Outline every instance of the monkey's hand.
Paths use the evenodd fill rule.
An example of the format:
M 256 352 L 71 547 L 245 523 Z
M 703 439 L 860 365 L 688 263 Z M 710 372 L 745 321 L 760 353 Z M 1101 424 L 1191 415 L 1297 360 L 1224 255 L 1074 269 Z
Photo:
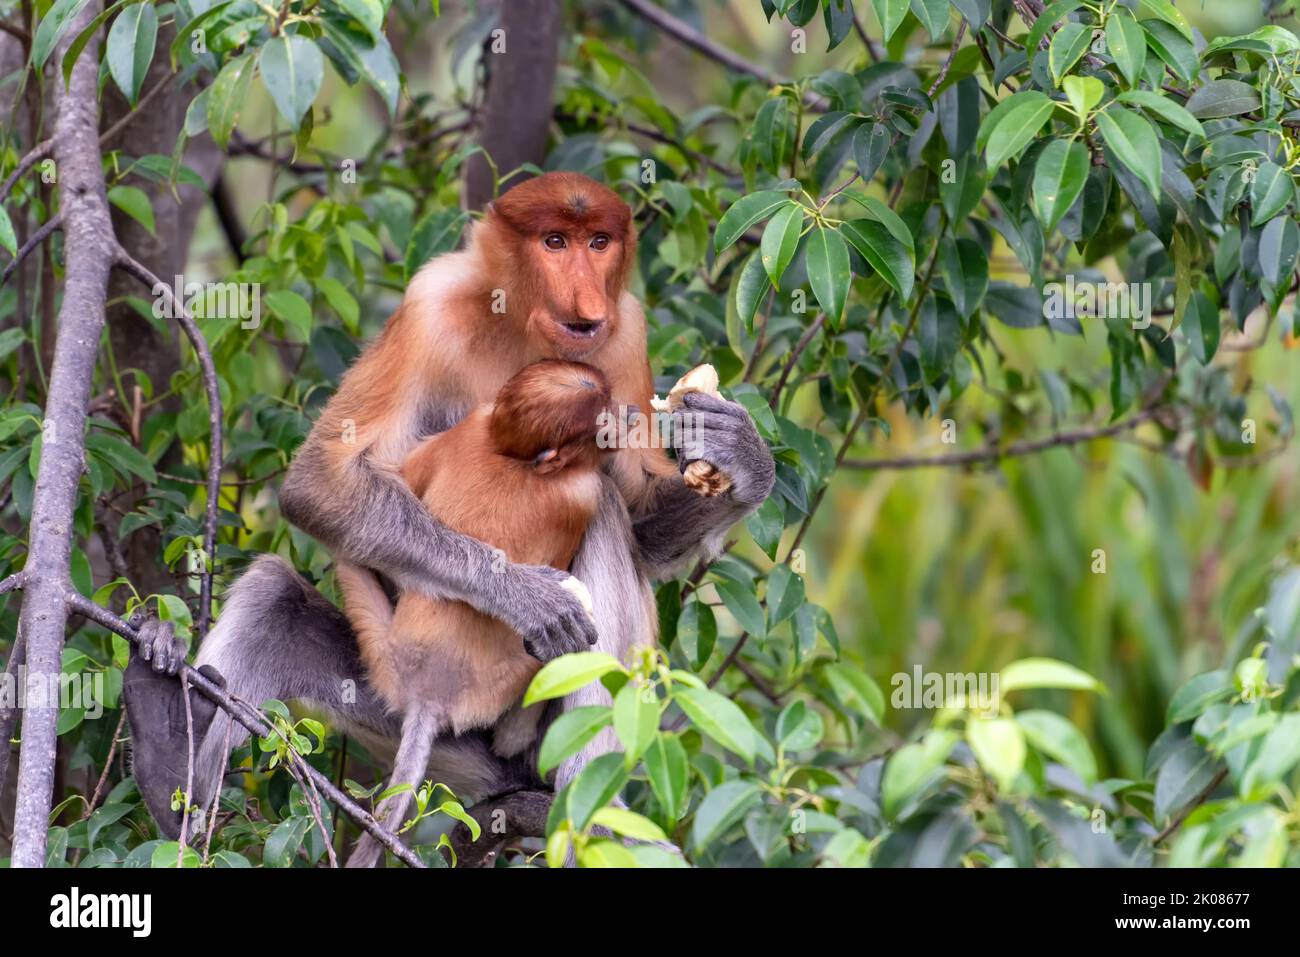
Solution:
M 570 582 L 578 581 L 567 573 L 550 567 L 517 564 L 508 566 L 504 587 L 497 596 L 500 607 L 497 615 L 513 627 L 521 636 L 529 653 L 544 663 L 567 653 L 585 651 L 596 641 L 597 633 L 593 614 Z
M 172 623 L 148 616 L 140 612 L 135 612 L 127 622 L 138 631 L 140 638 L 135 650 L 143 660 L 150 663 L 153 671 L 162 674 L 173 675 L 177 673 L 187 657 L 187 648 L 184 642 L 176 637 Z
M 770 493 L 775 482 L 775 467 L 771 453 L 743 406 L 703 392 L 694 392 L 683 395 L 681 407 L 674 411 L 674 434 L 682 437 L 682 444 L 678 452 L 679 469 L 684 473 L 695 462 L 704 460 L 730 480 L 728 493 L 733 501 L 751 511 L 761 505 Z

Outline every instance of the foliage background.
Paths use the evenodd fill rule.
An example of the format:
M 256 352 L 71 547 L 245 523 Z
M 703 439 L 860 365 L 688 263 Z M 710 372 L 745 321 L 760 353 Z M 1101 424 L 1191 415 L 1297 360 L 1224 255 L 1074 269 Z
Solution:
M 675 2 L 661 8 L 743 59 L 757 78 L 674 41 L 627 3 L 573 3 L 491 48 L 494 5 L 373 1 L 261 4 L 122 4 L 94 30 L 106 38 L 104 126 L 176 67 L 181 75 L 105 154 L 118 237 L 165 278 L 260 283 L 266 321 L 254 332 L 197 308 L 221 376 L 227 461 L 216 564 L 217 596 L 253 555 L 277 550 L 331 593 L 330 556 L 278 516 L 276 480 L 360 342 L 380 328 L 414 267 L 455 244 L 472 209 L 495 116 L 487 90 L 521 45 L 557 43 L 559 65 L 540 167 L 577 169 L 613 184 L 634 206 L 642 238 L 636 291 L 647 304 L 661 392 L 698 361 L 714 362 L 729 392 L 749 407 L 781 463 L 777 493 L 719 563 L 659 589 L 667 657 L 638 662 L 613 714 L 589 713 L 565 728 L 569 743 L 612 719 L 635 759 L 602 761 L 555 805 L 546 857 L 556 863 L 575 841 L 583 864 L 673 864 L 671 855 L 591 837 L 592 824 L 675 841 L 692 864 L 852 865 L 1296 863 L 1297 529 L 1289 404 L 1296 402 L 1290 286 L 1246 255 L 1262 242 L 1249 183 L 1224 204 L 1206 141 L 1232 141 L 1251 164 L 1278 158 L 1288 193 L 1275 213 L 1294 277 L 1296 207 L 1290 169 L 1299 43 L 1207 54 L 1206 42 L 1293 20 L 1290 9 L 1243 2 L 1171 7 L 1160 0 L 1052 6 L 1048 26 L 1143 20 L 1146 72 L 1132 78 L 1105 52 L 1015 59 L 1042 3 L 859 2 L 829 3 Z M 72 570 L 79 590 L 124 612 L 143 602 L 187 629 L 198 616 L 191 556 L 201 548 L 208 410 L 193 355 L 138 285 L 114 283 L 97 381 Z M 1177 107 L 1189 90 L 1232 77 L 1257 92 L 1244 111 L 1201 115 L 1202 138 L 1176 114 L 1147 113 L 1166 153 L 1160 223 L 1115 148 L 1089 127 L 1093 176 L 1112 170 L 1104 219 L 1089 192 L 1057 229 L 1034 225 L 1036 144 L 995 164 L 971 137 L 998 97 L 993 79 L 1059 96 L 1061 74 L 1103 79 L 1107 94 L 1147 88 Z M 157 840 L 113 740 L 125 644 L 74 618 L 64 670 L 103 672 L 113 707 L 99 720 L 62 719 L 58 807 L 50 837 L 51 864 L 176 864 L 177 849 Z M 62 253 L 58 237 L 27 259 L 0 293 L 0 373 L 10 388 L 0 419 L 0 576 L 23 566 Z M 260 770 L 229 791 L 214 844 L 183 862 L 307 866 L 327 859 L 299 786 L 257 752 Z M 879 262 L 852 252 L 852 284 L 837 265 L 837 241 L 813 228 L 770 300 L 754 250 L 768 216 L 750 221 L 730 250 L 726 214 L 742 197 L 789 189 L 833 220 L 872 220 Z M 24 66 L 71 3 L 0 4 L 0 16 L 28 35 L 1 34 L 5 176 L 52 122 L 44 106 L 62 65 Z M 1122 320 L 1047 328 L 1028 290 L 1065 275 L 1154 283 L 1159 336 L 1136 337 Z M 891 679 L 918 666 L 928 672 L 1001 672 L 1007 705 L 999 718 L 890 705 Z M 4 204 L 15 250 L 57 207 L 57 192 L 28 173 Z M 941 238 L 964 241 L 992 280 L 981 307 L 960 315 Z M 309 757 L 320 769 L 371 785 L 379 773 L 358 745 L 331 734 Z M 323 51 L 318 88 L 295 86 L 272 50 L 314 38 Z M 1019 456 L 1014 443 L 1104 427 L 1137 414 L 1140 426 Z M 550 671 L 550 690 L 600 675 L 618 692 L 622 671 L 586 658 Z M 881 467 L 981 448 L 986 460 L 973 467 Z M 881 162 L 850 136 L 856 123 L 875 123 L 892 143 Z M 208 52 L 195 56 L 170 26 L 206 16 Z M 434 815 L 413 834 L 428 861 L 448 819 Z M 147 77 L 135 58 L 152 16 L 162 27 Z M 896 209 L 914 248 L 906 256 L 880 206 Z M 820 142 L 811 128 L 829 110 L 849 117 Z M 1091 218 L 1097 241 L 1075 246 L 1064 232 Z M 620 787 L 639 818 L 601 809 Z M 0 611 L 3 642 L 15 634 L 18 600 Z M 944 160 L 955 161 L 965 198 L 943 184 Z M 1059 109 L 1036 139 L 1073 129 Z M 1194 69 L 1176 70 L 1184 22 Z M 1242 445 L 1242 419 L 1259 422 L 1258 445 Z

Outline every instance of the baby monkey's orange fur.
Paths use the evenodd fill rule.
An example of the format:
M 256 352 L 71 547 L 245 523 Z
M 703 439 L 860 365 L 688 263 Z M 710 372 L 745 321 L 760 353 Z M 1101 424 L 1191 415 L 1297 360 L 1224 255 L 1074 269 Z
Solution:
M 400 474 L 433 515 L 450 528 L 503 550 L 502 561 L 568 568 L 598 504 L 600 456 L 596 441 L 600 413 L 611 410 L 610 388 L 602 372 L 590 366 L 557 360 L 543 360 L 527 366 L 504 385 L 494 403 L 480 407 L 454 427 L 421 443 L 404 461 Z M 340 562 L 337 575 L 371 682 L 390 707 L 408 719 L 418 713 L 427 717 L 420 735 L 491 726 L 518 702 L 540 665 L 511 628 L 461 602 L 430 599 L 410 590 L 402 594 L 395 610 L 371 571 Z M 535 737 L 539 706 L 508 716 L 496 729 L 495 748 L 505 755 L 519 752 Z

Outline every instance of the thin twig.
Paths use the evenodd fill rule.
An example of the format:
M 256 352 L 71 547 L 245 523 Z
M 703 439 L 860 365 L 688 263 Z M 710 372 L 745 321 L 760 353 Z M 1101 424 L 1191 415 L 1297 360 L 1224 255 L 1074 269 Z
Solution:
M 294 752 L 290 752 L 290 760 L 297 761 L 300 772 L 307 776 L 322 793 L 337 804 L 365 831 L 371 834 L 408 866 L 421 868 L 425 865 L 404 843 L 379 824 L 372 815 L 330 782 L 328 778 Z M 263 738 L 274 734 L 274 727 L 258 709 L 239 701 L 222 687 L 209 680 L 205 674 L 185 663 L 179 672 L 196 690 L 225 711 L 251 733 Z M 68 607 L 134 644 L 139 642 L 139 633 L 115 614 L 70 590 L 64 597 Z
M 781 394 L 785 387 L 789 378 L 804 352 L 817 333 L 824 324 L 826 319 L 826 313 L 822 312 L 808 327 L 799 339 L 786 362 L 775 386 L 768 406 L 775 411 L 778 407 Z
M 126 718 L 126 709 L 122 708 L 119 715 L 119 719 L 111 741 L 110 748 L 106 757 L 102 770 L 83 815 L 82 820 L 87 820 L 97 807 L 102 797 L 122 733 Z
M 209 408 L 209 455 L 204 540 L 205 558 L 200 587 L 200 606 L 197 628 L 200 639 L 205 638 L 211 618 L 212 584 L 223 460 L 222 435 L 223 412 L 218 378 L 211 352 L 192 315 L 176 297 L 171 289 L 146 267 L 137 261 L 119 245 L 116 251 L 116 265 L 143 283 L 156 295 L 160 289 L 166 297 L 172 315 L 181 326 L 197 356 L 205 384 Z
M 928 90 L 928 96 L 932 98 L 947 76 L 966 32 L 967 24 L 964 16 L 960 21 L 958 30 L 947 57 L 939 73 Z
M 938 467 L 954 467 L 1035 454 L 1049 449 L 1087 443 L 1115 436 L 1133 429 L 1155 417 L 1159 410 L 1153 407 L 1143 410 L 1124 420 L 1105 426 L 1057 432 L 1045 437 L 1013 443 L 1003 446 L 990 445 L 984 448 L 934 456 L 905 456 L 888 459 L 845 459 L 842 464 L 846 469 L 877 470 L 896 470 Z
M 1178 815 L 1173 818 L 1167 826 L 1152 839 L 1153 846 L 1160 844 L 1176 831 L 1191 813 L 1195 809 L 1205 802 L 1224 780 L 1228 773 L 1228 768 L 1224 766 L 1192 800 L 1185 805 Z
M 28 239 L 18 251 L 16 256 L 8 263 L 0 274 L 0 286 L 3 286 L 25 258 L 54 232 L 60 229 L 62 224 L 62 213 L 57 213 L 39 227 Z

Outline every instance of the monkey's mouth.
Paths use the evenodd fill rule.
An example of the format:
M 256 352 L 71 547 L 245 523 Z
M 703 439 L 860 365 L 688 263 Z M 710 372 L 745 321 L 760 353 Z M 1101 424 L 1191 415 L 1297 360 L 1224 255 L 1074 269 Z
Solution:
M 559 324 L 572 336 L 579 339 L 593 339 L 605 324 L 604 320 L 591 322 L 578 320 L 563 321 Z

